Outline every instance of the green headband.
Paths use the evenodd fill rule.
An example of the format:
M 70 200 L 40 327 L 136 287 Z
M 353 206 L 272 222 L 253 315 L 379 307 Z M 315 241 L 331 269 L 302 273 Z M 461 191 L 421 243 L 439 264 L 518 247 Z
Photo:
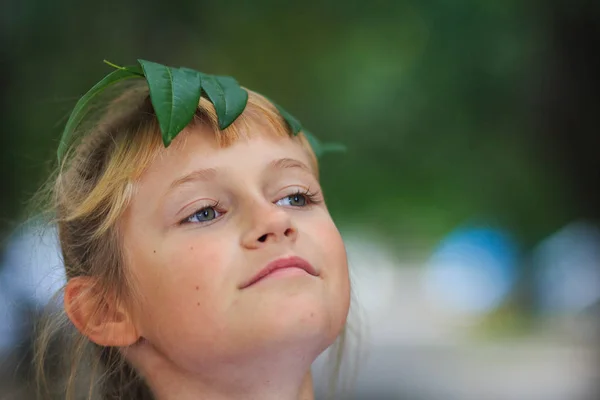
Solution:
M 74 133 L 89 111 L 89 106 L 94 98 L 108 88 L 124 80 L 135 78 L 144 78 L 148 84 L 151 102 L 158 120 L 164 145 L 168 147 L 173 139 L 189 124 L 195 113 L 202 93 L 214 105 L 218 119 L 219 128 L 223 130 L 233 123 L 246 107 L 248 96 L 247 91 L 241 88 L 238 82 L 233 77 L 211 75 L 187 68 L 175 68 L 139 59 L 139 65 L 123 67 L 104 61 L 116 69 L 91 88 L 76 104 L 66 124 L 57 152 L 59 163 L 63 158 Z M 301 131 L 305 135 L 317 157 L 327 152 L 344 151 L 344 146 L 332 143 L 322 143 L 303 128 L 299 121 L 281 107 L 271 101 L 289 126 L 292 135 L 296 135 Z

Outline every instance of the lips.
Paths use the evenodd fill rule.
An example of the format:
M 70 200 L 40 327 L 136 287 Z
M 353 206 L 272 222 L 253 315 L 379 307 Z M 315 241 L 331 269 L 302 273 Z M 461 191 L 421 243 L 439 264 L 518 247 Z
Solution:
M 315 268 L 307 261 L 300 257 L 296 256 L 286 257 L 272 261 L 268 264 L 250 279 L 243 284 L 240 288 L 243 289 L 250 286 L 276 271 L 281 269 L 292 268 L 296 268 L 304 270 L 307 273 L 313 276 L 317 276 L 319 275 Z

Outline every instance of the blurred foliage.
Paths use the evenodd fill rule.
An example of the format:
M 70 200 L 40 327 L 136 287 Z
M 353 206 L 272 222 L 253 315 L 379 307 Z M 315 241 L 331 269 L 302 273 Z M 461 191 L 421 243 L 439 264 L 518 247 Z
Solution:
M 385 235 L 392 241 L 399 237 L 427 247 L 460 223 L 471 219 L 493 222 L 511 229 L 529 245 L 578 214 L 565 191 L 565 177 L 557 165 L 550 164 L 534 132 L 537 128 L 532 108 L 539 82 L 536 68 L 543 64 L 542 51 L 545 45 L 543 8 L 534 2 L 508 1 L 369 1 L 285 2 L 266 0 L 229 2 L 183 1 L 150 3 L 144 0 L 89 2 L 61 0 L 7 0 L 0 15 L 2 34 L 1 96 L 2 230 L 7 231 L 22 215 L 23 206 L 53 166 L 56 146 L 67 116 L 77 99 L 110 70 L 103 62 L 103 58 L 127 65 L 140 58 L 236 77 L 241 84 L 273 98 L 323 140 L 342 142 L 350 149 L 346 154 L 325 156 L 321 172 L 331 211 L 341 226 L 359 225 Z

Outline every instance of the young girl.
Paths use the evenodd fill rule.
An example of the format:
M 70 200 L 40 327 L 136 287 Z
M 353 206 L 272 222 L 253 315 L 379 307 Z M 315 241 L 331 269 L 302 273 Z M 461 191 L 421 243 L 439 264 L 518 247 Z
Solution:
M 64 313 L 77 331 L 65 389 L 60 398 L 76 398 L 82 371 L 92 378 L 85 387 L 86 398 L 182 400 L 191 399 L 313 399 L 310 367 L 316 357 L 343 335 L 350 302 L 350 290 L 346 252 L 339 233 L 327 210 L 319 183 L 317 157 L 303 133 L 294 136 L 278 108 L 262 96 L 250 90 L 244 111 L 223 131 L 213 103 L 203 95 L 191 121 L 167 147 L 162 143 L 160 125 L 145 81 L 122 88 L 121 95 L 105 104 L 103 118 L 82 120 L 85 130 L 67 152 L 52 188 L 54 210 L 67 278 L 64 294 Z M 58 319 L 43 330 L 39 355 L 41 384 L 48 380 L 44 371 L 54 372 L 45 355 L 52 332 L 62 329 Z

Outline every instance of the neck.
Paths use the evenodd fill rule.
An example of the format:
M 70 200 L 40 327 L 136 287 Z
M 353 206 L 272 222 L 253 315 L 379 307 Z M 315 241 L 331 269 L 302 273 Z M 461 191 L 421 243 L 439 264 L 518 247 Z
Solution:
M 309 357 L 296 355 L 292 357 L 273 357 L 247 363 L 237 360 L 226 365 L 211 365 L 206 373 L 199 372 L 191 373 L 180 369 L 171 362 L 148 343 L 144 343 L 142 348 L 135 349 L 136 360 L 132 360 L 142 374 L 149 385 L 157 400 L 302 400 L 314 400 L 314 392 Z
M 314 400 L 314 391 L 310 369 L 301 380 L 296 382 L 274 382 L 268 378 L 250 387 L 233 383 L 229 386 L 220 386 L 197 379 L 191 381 L 179 379 L 169 380 L 168 375 L 164 374 L 162 379 L 156 376 L 149 380 L 152 390 L 157 400 L 263 400 Z

